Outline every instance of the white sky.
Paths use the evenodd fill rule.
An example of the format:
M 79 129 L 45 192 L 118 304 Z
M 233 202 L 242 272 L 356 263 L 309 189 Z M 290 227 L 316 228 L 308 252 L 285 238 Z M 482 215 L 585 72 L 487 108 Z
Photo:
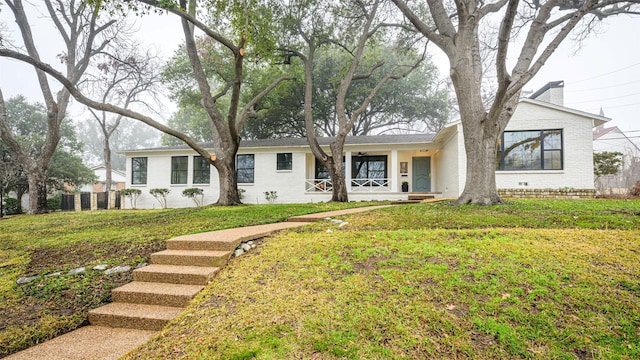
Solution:
M 605 116 L 613 119 L 608 125 L 616 125 L 633 137 L 640 137 L 640 44 L 635 35 L 640 36 L 640 17 L 618 17 L 605 20 L 599 33 L 586 40 L 579 51 L 575 52 L 576 44 L 571 41 L 565 41 L 533 80 L 524 89 L 535 91 L 550 81 L 565 80 L 564 94 L 565 106 L 597 114 L 602 106 Z M 171 15 L 153 15 L 139 21 L 140 30 L 137 36 L 144 41 L 144 45 L 158 49 L 162 56 L 169 57 L 182 41 L 182 32 L 176 17 Z M 0 58 L 0 86 L 6 99 L 19 94 L 23 94 L 32 101 L 42 102 L 42 97 L 32 68 L 17 61 Z M 56 33 L 52 25 L 41 18 L 32 22 L 32 29 L 43 60 L 53 65 L 59 63 L 55 57 L 62 47 L 51 35 Z M 0 23 L 6 24 L 13 39 L 20 39 L 9 8 L 3 6 L 0 12 Z M 441 70 L 441 75 L 445 77 L 448 73 L 448 64 L 442 55 L 434 54 L 434 60 Z M 80 107 L 75 107 L 71 115 L 77 119 L 83 117 Z M 53 80 L 51 84 L 55 88 L 59 87 Z

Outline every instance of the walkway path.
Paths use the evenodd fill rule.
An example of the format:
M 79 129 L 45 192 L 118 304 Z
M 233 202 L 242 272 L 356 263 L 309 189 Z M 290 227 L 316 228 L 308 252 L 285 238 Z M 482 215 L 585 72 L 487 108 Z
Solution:
M 5 358 L 11 360 L 34 359 L 42 360 L 53 359 L 75 360 L 84 359 L 117 359 L 147 341 L 169 321 L 179 315 L 197 293 L 201 291 L 228 262 L 234 250 L 242 242 L 264 237 L 278 231 L 306 225 L 326 218 L 383 208 L 387 205 L 326 212 L 293 217 L 284 222 L 201 233 L 176 237 L 167 241 L 167 249 L 151 255 L 151 265 L 135 270 L 133 274 L 134 281 L 112 291 L 113 302 L 89 312 L 90 326 L 86 326 Z

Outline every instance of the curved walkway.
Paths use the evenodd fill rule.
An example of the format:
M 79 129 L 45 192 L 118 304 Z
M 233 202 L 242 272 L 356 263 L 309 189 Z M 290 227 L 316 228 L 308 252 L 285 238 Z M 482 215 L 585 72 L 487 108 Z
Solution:
M 326 212 L 292 217 L 285 222 L 222 230 L 176 237 L 167 241 L 167 250 L 152 254 L 151 260 L 152 264 L 134 271 L 134 281 L 112 291 L 114 302 L 89 312 L 89 325 L 4 358 L 11 360 L 33 359 L 46 360 L 51 359 L 78 360 L 117 359 L 147 341 L 169 321 L 178 315 L 194 296 L 208 284 L 219 270 L 228 262 L 234 249 L 242 242 L 264 237 L 279 231 L 301 226 L 328 218 L 378 209 L 390 206 L 384 205 Z

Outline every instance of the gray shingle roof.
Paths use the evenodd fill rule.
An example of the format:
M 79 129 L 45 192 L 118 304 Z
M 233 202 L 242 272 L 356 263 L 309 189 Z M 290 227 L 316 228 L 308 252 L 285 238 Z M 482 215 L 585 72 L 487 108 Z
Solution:
M 436 134 L 404 134 L 402 135 L 384 135 L 362 136 L 349 136 L 346 140 L 346 145 L 377 144 L 402 144 L 425 143 L 432 142 Z M 308 146 L 307 138 L 281 138 L 279 139 L 242 140 L 240 144 L 240 148 L 257 148 L 280 147 L 291 147 Z M 188 145 L 178 145 L 176 146 L 170 146 L 140 149 L 129 149 L 120 152 L 137 151 L 172 150 L 180 150 L 189 149 Z M 336 137 L 323 137 L 318 139 L 320 145 L 329 145 Z M 213 143 L 200 143 L 205 148 L 213 148 Z

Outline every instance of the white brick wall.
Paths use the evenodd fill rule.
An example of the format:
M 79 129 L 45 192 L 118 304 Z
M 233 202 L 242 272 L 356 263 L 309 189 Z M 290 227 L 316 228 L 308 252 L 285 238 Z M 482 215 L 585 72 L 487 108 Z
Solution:
M 520 171 L 496 171 L 496 178 L 498 189 L 518 188 L 547 189 L 569 188 L 582 189 L 594 189 L 593 165 L 592 160 L 593 149 L 592 134 L 593 124 L 592 120 L 576 114 L 526 102 L 520 102 L 506 130 L 530 130 L 563 129 L 563 152 L 564 170 Z
M 436 178 L 437 186 L 434 191 L 442 192 L 442 197 L 458 197 L 461 191 L 460 184 L 459 166 L 460 156 L 459 141 L 462 139 L 458 137 L 458 133 L 454 133 L 449 139 L 445 140 L 442 148 L 437 153 L 432 164 Z M 464 156 L 464 148 L 462 148 L 462 156 Z

